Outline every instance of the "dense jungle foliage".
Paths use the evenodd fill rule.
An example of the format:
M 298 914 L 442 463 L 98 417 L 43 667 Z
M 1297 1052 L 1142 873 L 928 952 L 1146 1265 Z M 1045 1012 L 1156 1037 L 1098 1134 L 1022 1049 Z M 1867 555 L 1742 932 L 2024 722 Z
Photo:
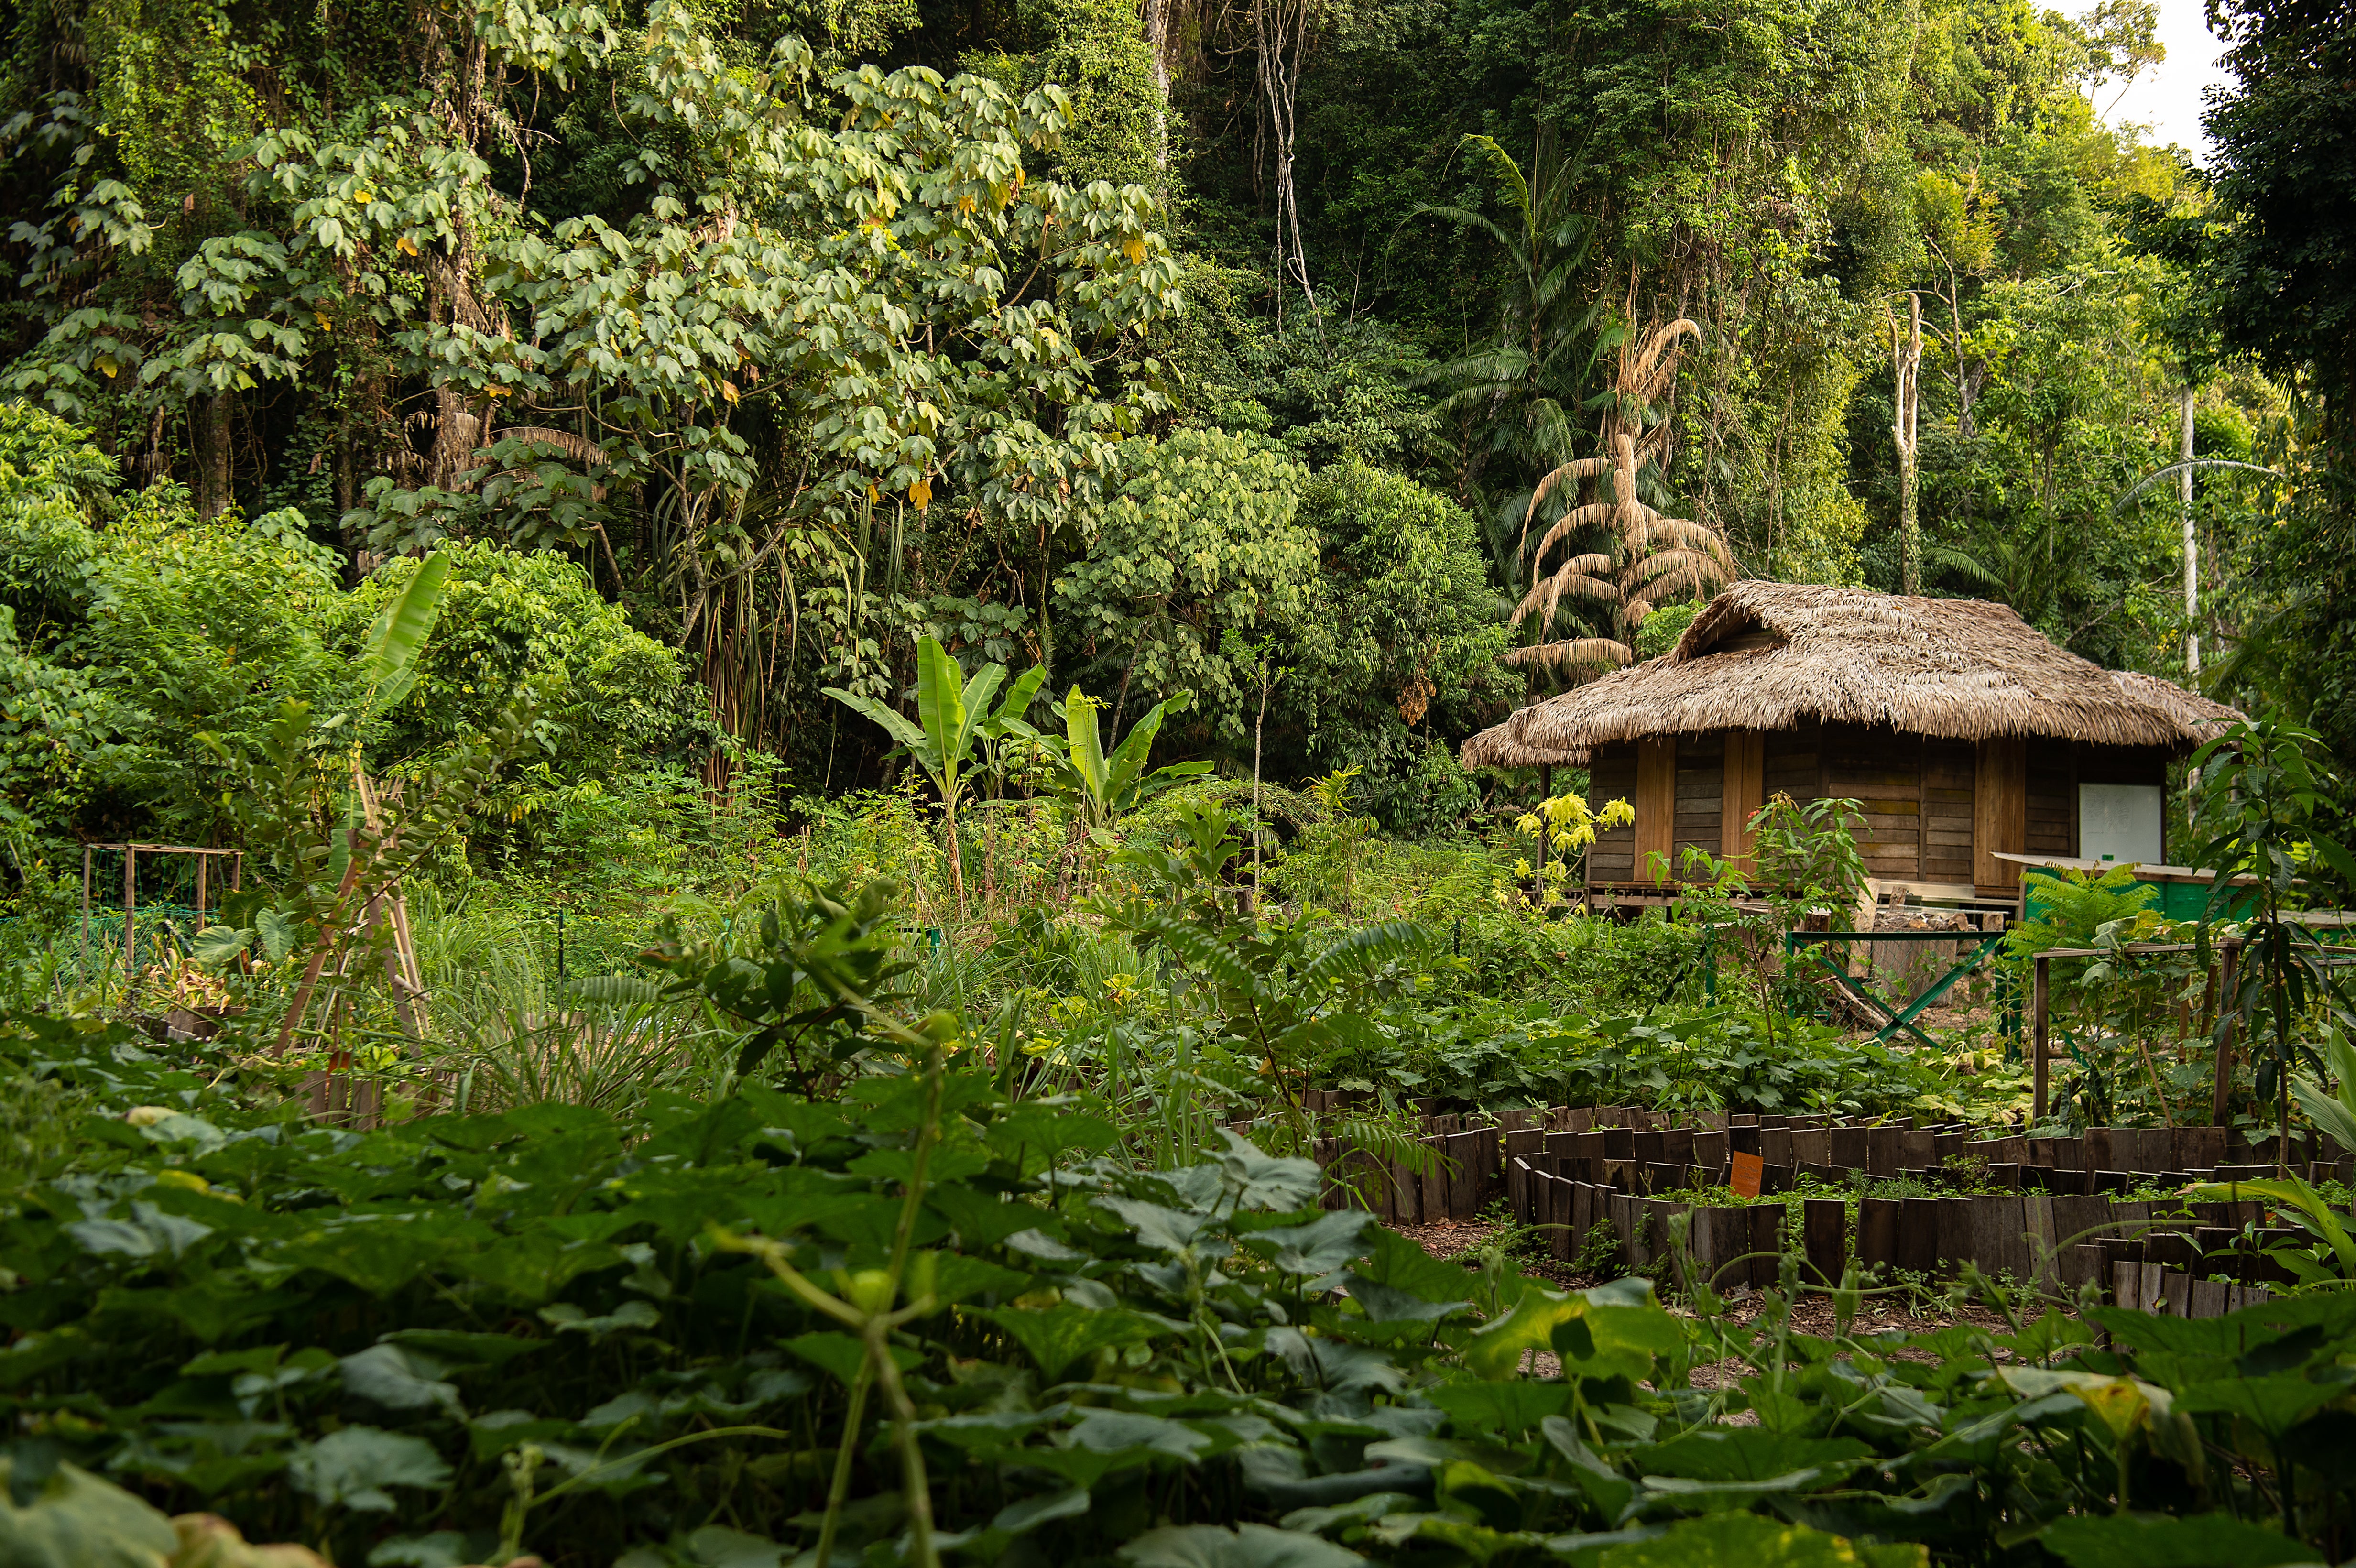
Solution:
M 1252 0 L 1251 5 L 637 0 L 0 0 L 0 1568 L 880 1568 L 957 1562 L 1185 1568 L 2276 1566 L 2356 1553 L 2356 1264 L 2344 1182 L 2281 1173 L 2301 1287 L 2224 1319 L 2153 1317 L 2008 1276 L 1802 1278 L 1724 1295 L 1673 1247 L 1653 1279 L 1568 1274 L 1505 1221 L 1452 1256 L 1322 1199 L 1321 1141 L 1440 1174 L 1418 1117 L 1564 1104 L 2027 1125 L 2020 987 L 2054 949 L 2052 1129 L 2201 1121 L 2356 1140 L 2356 1005 L 2304 906 L 2346 904 L 2356 715 L 2356 25 L 2342 5 L 2215 0 L 2232 74 L 2205 169 L 2095 112 L 2157 50 L 2149 0 L 2065 15 L 2005 0 Z M 1564 775 L 1464 772 L 1457 744 L 1536 693 L 1668 646 L 1714 588 L 1740 575 L 1998 599 L 2083 656 L 2195 685 L 2252 714 L 2180 776 L 2192 850 L 2223 892 L 2186 922 L 2115 877 L 2062 877 L 1916 1040 L 1874 1037 L 1780 955 L 1789 927 L 1855 910 L 1863 869 L 1845 801 L 1761 812 L 1766 887 L 1703 857 L 1676 908 L 1620 923 L 1569 910 L 1576 856 L 1625 810 Z
M 2330 6 L 2222 6 L 2234 74 L 2207 171 L 2097 119 L 2091 96 L 2153 59 L 2152 7 L 2121 0 L 2078 17 L 1988 0 L 1886 5 L 1596 3 L 932 5 L 363 5 L 307 11 L 241 4 L 11 7 L 0 100 L 5 238 L 6 668 L 13 724 L 48 720 L 5 756 L 15 876 L 37 880 L 73 837 L 216 838 L 222 765 L 191 733 L 249 743 L 281 695 L 313 700 L 392 561 L 451 542 L 468 622 L 371 750 L 385 771 L 428 753 L 530 673 L 564 670 L 529 800 L 480 851 L 599 863 L 602 831 L 661 822 L 689 779 L 815 797 L 894 774 L 885 738 L 821 694 L 907 695 L 919 633 L 1098 697 L 1114 727 L 1183 688 L 1162 748 L 1289 783 L 1349 767 L 1378 821 L 1417 834 L 1463 816 L 1446 748 L 1563 671 L 1499 667 L 1543 618 L 1506 616 L 1543 565 L 1601 561 L 1550 618 L 1553 636 L 1637 636 L 1633 599 L 1670 607 L 1731 572 L 2002 598 L 2063 645 L 2107 665 L 2200 677 L 2228 699 L 2267 694 L 2345 754 L 2356 742 L 2346 626 L 2349 353 L 2347 18 Z M 1691 531 L 1615 539 L 1579 508 L 1628 434 L 1637 494 Z M 2189 421 L 2201 602 L 2189 618 L 2177 476 Z

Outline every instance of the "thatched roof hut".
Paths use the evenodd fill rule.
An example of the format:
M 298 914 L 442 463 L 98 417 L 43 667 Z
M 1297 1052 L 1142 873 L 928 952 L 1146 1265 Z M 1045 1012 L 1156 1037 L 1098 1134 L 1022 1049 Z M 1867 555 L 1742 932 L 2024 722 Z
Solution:
M 1629 796 L 1638 824 L 1596 846 L 1589 880 L 1636 885 L 1692 843 L 1719 857 L 1748 853 L 1748 819 L 1768 795 L 1858 799 L 1867 816 L 1864 848 L 1877 877 L 1952 897 L 2004 896 L 2019 884 L 2019 866 L 2003 856 L 2104 853 L 2152 861 L 2163 858 L 2166 813 L 2159 806 L 2168 764 L 2239 717 L 2233 710 L 2142 673 L 2107 671 L 2053 645 L 2003 604 L 1882 595 L 1851 589 L 1746 581 L 1712 600 L 1669 654 L 1526 708 L 1465 746 L 1468 768 L 1514 754 L 1590 752 L 1597 797 Z

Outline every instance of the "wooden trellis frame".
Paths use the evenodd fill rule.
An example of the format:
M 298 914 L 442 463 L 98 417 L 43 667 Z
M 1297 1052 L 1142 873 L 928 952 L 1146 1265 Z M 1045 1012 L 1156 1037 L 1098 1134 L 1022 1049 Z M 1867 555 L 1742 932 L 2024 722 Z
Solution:
M 80 936 L 81 967 L 88 972 L 94 852 L 101 850 L 119 851 L 124 855 L 123 905 L 124 920 L 123 953 L 127 977 L 135 952 L 136 875 L 137 857 L 142 854 L 183 855 L 196 858 L 197 880 L 196 911 L 200 923 L 207 907 L 209 870 L 213 858 L 228 858 L 230 863 L 230 892 L 241 890 L 242 850 L 237 849 L 126 842 L 88 842 L 83 845 L 83 864 Z

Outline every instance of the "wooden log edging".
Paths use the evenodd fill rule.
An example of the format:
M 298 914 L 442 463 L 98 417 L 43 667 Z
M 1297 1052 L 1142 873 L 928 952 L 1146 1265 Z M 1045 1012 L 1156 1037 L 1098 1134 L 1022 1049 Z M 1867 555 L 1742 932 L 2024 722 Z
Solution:
M 1966 1264 L 2055 1293 L 2096 1285 L 2116 1303 L 2189 1317 L 2216 1317 L 2269 1299 L 2272 1285 L 2288 1281 L 2261 1249 L 2296 1237 L 2287 1228 L 2258 1228 L 2245 1246 L 2244 1226 L 2256 1227 L 2264 1207 L 2255 1201 L 2192 1205 L 2200 1225 L 2190 1231 L 2151 1215 L 2152 1204 L 2100 1198 L 1996 1195 L 1941 1200 L 1862 1200 L 1853 1239 L 1841 1200 L 1804 1200 L 1794 1247 L 1784 1205 L 1695 1206 L 1555 1174 L 1526 1157 L 1517 1177 L 1528 1197 L 1525 1222 L 1549 1225 L 1548 1250 L 1559 1261 L 1586 1256 L 1595 1226 L 1609 1226 L 1611 1265 L 1656 1275 L 1665 1265 L 1681 1288 L 1706 1279 L 1717 1288 L 1773 1285 L 1786 1250 L 1800 1253 L 1802 1284 L 1820 1288 L 1839 1284 L 1852 1262 L 1867 1272 L 1916 1274 L 1930 1282 L 1956 1277 Z M 1682 1214 L 1687 1238 L 1682 1257 L 1670 1248 L 1671 1225 Z
M 1547 1228 L 1547 1251 L 1563 1263 L 1583 1256 L 1598 1225 L 1610 1227 L 1612 1265 L 1640 1270 L 1671 1264 L 1670 1220 L 1686 1213 L 1687 1264 L 1725 1286 L 1774 1283 L 1786 1248 L 1799 1253 L 1808 1284 L 1837 1284 L 1850 1262 L 1886 1276 L 1900 1272 L 1931 1280 L 1954 1278 L 1965 1265 L 2070 1294 L 2092 1285 L 2122 1303 L 2158 1302 L 2164 1310 L 2205 1317 L 2251 1304 L 2288 1275 L 2258 1250 L 2298 1232 L 2257 1231 L 2254 1245 L 2243 1239 L 2265 1215 L 2258 1202 L 2190 1204 L 2190 1221 L 2155 1221 L 2150 1205 L 2116 1197 L 2143 1178 L 2170 1185 L 2271 1176 L 2275 1138 L 2254 1144 L 2225 1128 L 2093 1129 L 2079 1137 L 1972 1136 L 1969 1128 L 1807 1117 L 1670 1117 L 1638 1107 L 1554 1107 L 1479 1115 L 1430 1114 L 1421 1119 L 1421 1160 L 1382 1159 L 1335 1136 L 1317 1139 L 1313 1157 L 1327 1174 L 1325 1205 L 1365 1208 L 1393 1225 L 1472 1221 L 1501 1199 L 1516 1222 Z M 2000 1189 L 1953 1196 L 1860 1199 L 1852 1237 L 1843 1200 L 1805 1203 L 1788 1240 L 1783 1204 L 1691 1207 L 1653 1194 L 1724 1182 L 1733 1152 L 1760 1157 L 1766 1196 L 1813 1175 L 1838 1186 L 1859 1175 Z M 2287 1152 L 2309 1179 L 2349 1179 L 2356 1162 L 2327 1140 L 2294 1138 Z M 1335 1095 L 1311 1094 L 1312 1114 L 1347 1112 Z

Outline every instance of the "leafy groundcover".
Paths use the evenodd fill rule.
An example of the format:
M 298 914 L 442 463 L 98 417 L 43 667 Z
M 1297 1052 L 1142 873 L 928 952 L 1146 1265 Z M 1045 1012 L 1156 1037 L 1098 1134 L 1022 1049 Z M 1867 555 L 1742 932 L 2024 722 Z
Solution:
M 1751 1327 L 1730 1326 L 1708 1296 L 1673 1314 L 1641 1279 L 1566 1294 L 1495 1258 L 1475 1269 L 1441 1263 L 1360 1214 L 1317 1210 L 1315 1168 L 1237 1141 L 1210 1164 L 1146 1174 L 1102 1158 L 1115 1129 L 1073 1101 L 1019 1102 L 988 1072 L 932 1059 L 817 1103 L 750 1083 L 717 1101 L 657 1100 L 627 1117 L 558 1104 L 356 1133 L 305 1125 L 287 1104 L 96 1027 L 27 1019 L 0 1032 L 16 1093 L 45 1083 L 69 1136 L 26 1143 L 0 1196 L 0 1391 L 9 1419 L 0 1564 L 243 1563 L 233 1540 L 299 1543 L 335 1563 L 763 1564 L 960 1562 L 1181 1568 L 1571 1563 L 1606 1568 L 2065 1562 L 2076 1568 L 2342 1562 L 2356 1508 L 2356 1301 L 2342 1292 L 2293 1298 L 2215 1322 L 2051 1311 L 2010 1331 L 1813 1338 L 1790 1331 L 1777 1295 Z

